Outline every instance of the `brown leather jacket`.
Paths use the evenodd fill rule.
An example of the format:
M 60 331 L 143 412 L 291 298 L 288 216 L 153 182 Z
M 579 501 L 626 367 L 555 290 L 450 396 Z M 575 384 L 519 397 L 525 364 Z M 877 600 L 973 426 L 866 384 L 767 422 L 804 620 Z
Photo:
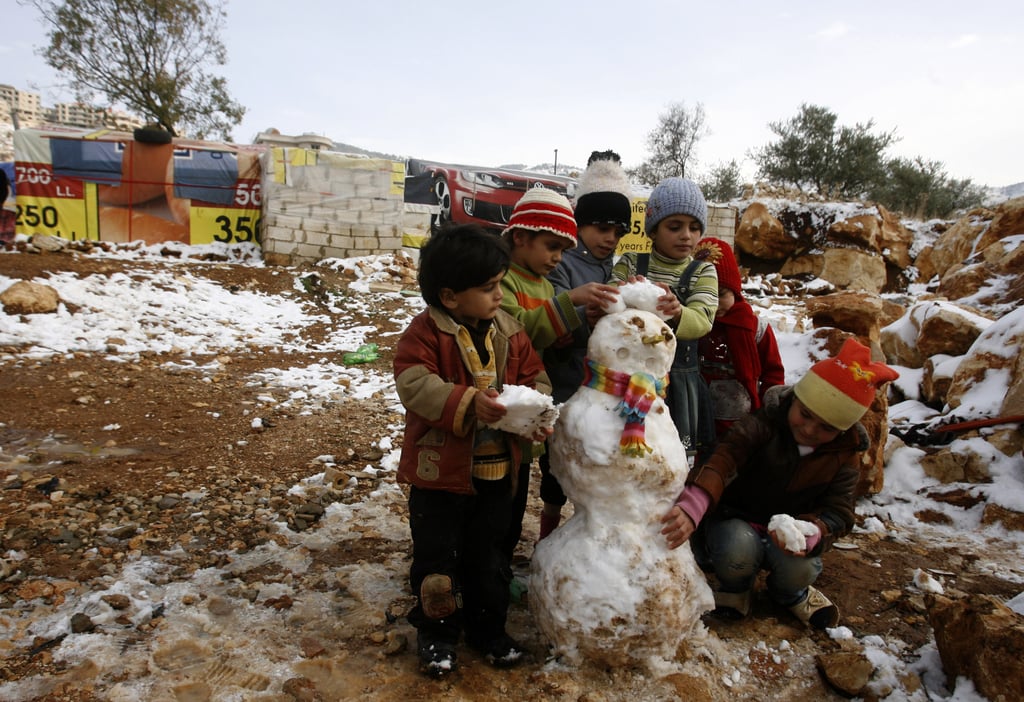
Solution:
M 705 519 L 740 518 L 752 523 L 766 526 L 773 515 L 782 513 L 817 524 L 823 537 L 810 555 L 818 555 L 853 528 L 855 511 L 853 492 L 858 479 L 861 453 L 868 448 L 868 436 L 860 422 L 806 456 L 801 456 L 788 425 L 787 417 L 793 398 L 791 386 L 777 386 L 766 392 L 762 408 L 739 419 L 719 442 L 713 455 L 701 466 L 692 470 L 686 483 L 697 485 L 708 492 L 712 501 Z

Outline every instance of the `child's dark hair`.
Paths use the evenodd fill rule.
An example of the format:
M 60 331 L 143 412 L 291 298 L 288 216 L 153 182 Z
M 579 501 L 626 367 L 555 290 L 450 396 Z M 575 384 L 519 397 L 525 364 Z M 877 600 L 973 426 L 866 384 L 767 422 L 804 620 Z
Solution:
M 441 306 L 440 292 L 444 287 L 459 292 L 482 285 L 509 267 L 510 255 L 507 243 L 500 237 L 475 224 L 452 225 L 448 224 L 437 230 L 420 249 L 418 279 L 423 299 L 431 306 Z

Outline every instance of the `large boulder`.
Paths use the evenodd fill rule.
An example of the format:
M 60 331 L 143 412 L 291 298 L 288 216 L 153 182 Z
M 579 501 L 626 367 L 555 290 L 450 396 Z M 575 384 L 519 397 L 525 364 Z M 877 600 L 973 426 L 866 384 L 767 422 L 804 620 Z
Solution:
M 898 219 L 883 207 L 878 206 L 875 213 L 862 213 L 834 222 L 827 231 L 827 239 L 840 244 L 849 243 L 858 248 L 880 254 L 884 260 L 892 264 L 901 270 L 908 268 L 912 263 L 910 248 L 913 238 L 912 232 L 902 225 Z
M 1024 197 L 1009 200 L 1000 204 L 994 209 L 978 208 L 969 212 L 951 227 L 939 236 L 933 244 L 929 257 L 938 275 L 942 278 L 955 265 L 969 263 L 994 243 L 1010 237 L 1024 234 Z
M 954 373 L 947 395 L 947 404 L 963 419 L 1014 416 L 1024 414 L 1024 325 L 1024 306 L 1017 309 L 994 322 L 977 337 Z
M 964 355 L 978 337 L 993 322 L 972 310 L 946 300 L 926 300 L 913 305 L 903 316 L 880 330 L 880 344 L 888 363 L 914 368 L 921 368 L 927 359 L 938 355 L 957 356 Z
M 990 596 L 973 594 L 958 599 L 940 595 L 928 595 L 925 600 L 930 624 L 934 631 L 936 644 L 947 680 L 950 684 L 961 676 L 969 678 L 979 694 L 994 702 L 1024 700 L 1024 677 L 1021 673 L 1021 655 L 1024 650 L 1024 618 Z
M 743 211 L 735 236 L 736 247 L 741 251 L 762 260 L 771 261 L 782 261 L 791 256 L 798 248 L 798 240 L 787 233 L 781 221 L 770 213 L 766 205 L 754 201 Z
M 29 281 L 17 281 L 0 293 L 0 303 L 7 314 L 16 315 L 28 314 L 51 313 L 56 312 L 60 300 L 59 295 L 55 289 L 48 285 Z

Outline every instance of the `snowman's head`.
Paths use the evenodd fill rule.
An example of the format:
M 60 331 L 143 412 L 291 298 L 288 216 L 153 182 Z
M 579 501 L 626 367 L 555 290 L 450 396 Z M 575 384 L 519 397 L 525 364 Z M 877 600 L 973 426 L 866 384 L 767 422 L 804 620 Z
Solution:
M 674 334 L 668 324 L 653 313 L 636 309 L 629 309 L 601 317 L 589 338 L 587 354 L 589 358 L 612 370 L 630 374 L 645 373 L 660 378 L 669 372 L 675 354 L 676 342 Z

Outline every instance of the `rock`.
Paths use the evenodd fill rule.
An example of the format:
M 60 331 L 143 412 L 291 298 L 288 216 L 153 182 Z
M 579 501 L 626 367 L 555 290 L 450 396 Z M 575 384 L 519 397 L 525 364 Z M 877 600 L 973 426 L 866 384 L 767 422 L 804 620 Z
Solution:
M 806 311 L 815 328 L 833 327 L 860 337 L 862 342 L 872 347 L 875 357 L 884 358 L 879 343 L 881 327 L 880 322 L 884 307 L 882 300 L 878 295 L 861 292 L 841 292 L 809 299 L 806 303 Z
M 30 245 L 42 252 L 48 253 L 61 251 L 67 247 L 68 241 L 55 236 L 42 234 L 35 234 L 30 237 L 29 241 Z
M 316 687 L 315 683 L 308 678 L 302 677 L 288 678 L 283 684 L 282 691 L 285 695 L 298 702 L 320 702 L 324 699 Z
M 926 596 L 925 603 L 944 671 L 949 682 L 960 676 L 968 677 L 979 694 L 994 702 L 1024 699 L 1024 677 L 1021 673 L 1021 653 L 1024 649 L 1024 618 L 988 595 L 969 595 L 956 599 L 937 594 Z
M 35 314 L 46 314 L 56 312 L 60 301 L 57 291 L 49 285 L 27 281 L 18 281 L 6 288 L 0 295 L 0 303 L 6 313 L 12 315 Z
M 982 524 L 990 524 L 999 523 L 1005 528 L 1011 530 L 1024 532 L 1024 515 L 1020 512 L 1008 509 L 995 504 L 989 503 L 984 508 L 981 520 Z
M 781 221 L 770 214 L 765 204 L 754 202 L 745 209 L 741 217 L 735 236 L 735 242 L 738 250 L 760 259 L 781 261 L 790 257 L 796 250 L 798 241 L 787 234 Z
M 70 622 L 70 628 L 72 633 L 84 633 L 94 630 L 96 625 L 88 615 L 79 612 L 72 615 Z
M 927 359 L 924 363 L 920 390 L 923 402 L 942 408 L 946 403 L 946 399 L 953 375 L 963 357 L 954 357 L 943 354 L 938 354 Z
M 968 418 L 1008 416 L 1024 414 L 1024 355 L 1020 352 L 1024 346 L 1024 307 L 1020 307 L 992 324 L 979 335 L 954 373 L 947 396 L 947 403 L 951 409 L 956 409 L 967 403 L 959 415 Z M 1009 389 L 1002 398 L 986 398 L 985 403 L 995 401 L 999 405 L 982 404 L 972 391 L 986 383 L 990 375 L 999 379 L 1000 384 L 1006 383 Z
M 916 343 L 919 354 L 925 358 L 939 354 L 958 356 L 965 354 L 981 333 L 991 325 L 991 321 L 954 303 L 934 301 L 914 306 L 910 313 L 917 321 L 918 334 Z
M 109 594 L 101 596 L 101 600 L 110 606 L 113 610 L 126 610 L 132 602 L 128 596 L 121 594 Z
M 839 651 L 840 652 L 819 654 L 815 657 L 817 668 L 827 683 L 843 695 L 849 697 L 859 696 L 867 685 L 874 670 L 874 666 L 861 652 Z

